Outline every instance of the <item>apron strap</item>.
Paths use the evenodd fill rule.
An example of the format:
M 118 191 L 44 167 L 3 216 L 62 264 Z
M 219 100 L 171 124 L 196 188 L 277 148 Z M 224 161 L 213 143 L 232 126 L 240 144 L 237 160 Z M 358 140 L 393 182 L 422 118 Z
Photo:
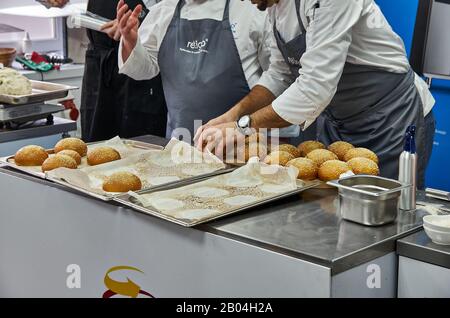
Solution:
M 300 28 L 302 34 L 306 34 L 306 30 L 302 20 L 301 18 L 300 11 L 301 4 L 301 0 L 295 0 L 296 12 Z
M 229 8 L 230 0 L 226 0 L 226 1 L 223 17 L 223 21 L 229 20 Z

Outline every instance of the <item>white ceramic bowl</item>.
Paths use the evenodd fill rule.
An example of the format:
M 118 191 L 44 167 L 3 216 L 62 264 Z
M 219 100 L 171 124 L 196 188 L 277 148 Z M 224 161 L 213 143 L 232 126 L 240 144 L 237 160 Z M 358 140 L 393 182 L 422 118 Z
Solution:
M 438 230 L 436 231 L 446 232 L 450 233 L 450 215 L 428 215 L 423 218 L 423 221 L 424 225 L 431 229 Z
M 442 245 L 450 245 L 450 232 L 444 232 L 433 229 L 430 228 L 425 225 L 424 224 L 424 229 L 426 233 L 435 244 Z

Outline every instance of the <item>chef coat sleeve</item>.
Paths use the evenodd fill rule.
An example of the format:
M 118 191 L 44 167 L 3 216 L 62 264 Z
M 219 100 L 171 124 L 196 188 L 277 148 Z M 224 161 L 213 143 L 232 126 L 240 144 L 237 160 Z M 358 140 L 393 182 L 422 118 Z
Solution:
M 136 80 L 147 80 L 156 77 L 160 71 L 158 63 L 159 42 L 161 41 L 161 24 L 158 18 L 160 11 L 157 4 L 157 6 L 151 8 L 149 12 L 139 28 L 139 35 L 136 47 L 132 51 L 128 59 L 124 62 L 122 58 L 122 40 L 120 41 L 118 59 L 119 73 L 124 74 Z
M 329 104 L 337 91 L 337 86 L 342 74 L 347 57 L 348 50 L 352 40 L 353 27 L 358 21 L 362 14 L 362 7 L 359 0 L 320 0 L 320 8 L 313 9 L 318 0 L 306 0 L 305 5 L 305 14 L 309 23 L 307 27 L 306 50 L 301 59 L 302 67 L 299 72 L 299 76 L 291 86 L 272 103 L 274 111 L 285 120 L 293 124 L 301 125 L 304 130 L 313 123 Z
M 264 29 L 264 32 L 258 32 L 259 36 L 258 43 L 259 46 L 258 51 L 258 58 L 264 72 L 257 84 L 264 87 L 276 96 L 278 96 L 289 87 L 293 80 L 291 75 L 290 70 L 278 48 L 275 37 L 273 33 L 273 27 L 268 15 L 266 15 L 266 19 L 262 21 L 263 25 L 259 26 L 259 28 L 251 28 L 257 30 Z

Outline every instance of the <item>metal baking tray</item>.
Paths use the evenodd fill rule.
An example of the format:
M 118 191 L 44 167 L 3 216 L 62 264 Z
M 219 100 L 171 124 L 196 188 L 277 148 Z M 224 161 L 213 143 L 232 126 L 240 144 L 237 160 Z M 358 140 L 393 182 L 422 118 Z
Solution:
M 78 89 L 78 87 L 71 86 L 53 83 L 47 82 L 37 81 L 31 80 L 32 89 L 32 93 L 28 95 L 12 95 L 0 94 L 0 103 L 3 103 L 15 105 L 19 105 L 36 103 L 40 103 L 51 100 L 68 97 L 67 96 L 70 90 Z
M 262 199 L 253 203 L 234 209 L 229 210 L 228 212 L 195 222 L 184 222 L 180 219 L 174 218 L 157 211 L 144 207 L 138 203 L 136 199 L 132 197 L 128 194 L 124 194 L 115 198 L 114 201 L 131 208 L 139 212 L 157 217 L 176 224 L 186 227 L 191 227 L 241 212 L 272 202 L 294 195 L 318 185 L 318 181 L 305 182 L 299 181 L 297 189 L 265 199 Z M 146 194 L 174 189 L 176 187 L 168 187 L 163 189 L 137 191 L 138 194 Z M 202 180 L 198 180 L 195 182 L 190 182 L 183 185 L 186 186 Z
M 8 166 L 14 169 L 22 172 L 39 178 L 44 179 L 50 180 L 56 182 L 56 181 L 51 178 L 47 177 L 46 173 L 40 171 L 34 171 L 29 168 L 17 165 L 9 161 L 14 158 L 14 155 L 10 155 L 0 158 L 0 163 L 3 163 Z M 144 149 L 148 149 L 163 150 L 164 147 L 157 145 L 147 143 L 133 140 L 125 139 L 121 140 L 127 145 L 129 145 L 135 148 Z M 88 146 L 106 142 L 104 141 L 97 142 L 87 143 Z M 54 149 L 47 149 L 46 151 L 50 154 L 54 154 Z
M 142 191 L 151 191 L 149 192 L 166 190 L 175 188 L 191 184 L 202 181 L 209 178 L 234 171 L 236 168 L 227 168 L 210 173 L 188 178 L 168 183 L 150 187 L 139 191 L 139 193 Z M 88 190 L 69 183 L 63 180 L 46 176 L 46 179 L 56 183 L 89 196 L 104 201 L 111 201 L 116 199 L 124 195 L 123 193 L 118 193 L 110 194 L 106 193 L 104 194 L 92 192 Z

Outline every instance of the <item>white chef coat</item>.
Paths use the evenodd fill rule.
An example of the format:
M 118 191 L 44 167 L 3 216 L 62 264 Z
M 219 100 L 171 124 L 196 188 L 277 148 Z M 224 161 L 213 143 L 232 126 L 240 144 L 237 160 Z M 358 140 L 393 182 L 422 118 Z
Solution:
M 306 30 L 307 49 L 300 61 L 302 66 L 299 72 L 299 76 L 294 83 L 275 100 L 272 105 L 276 113 L 290 123 L 302 125 L 305 129 L 314 122 L 319 115 L 329 104 L 334 96 L 346 62 L 361 65 L 372 66 L 396 73 L 406 73 L 410 67 L 402 40 L 391 28 L 378 6 L 373 0 L 301 0 L 300 15 Z M 289 0 L 282 0 L 277 4 L 269 9 L 269 16 L 272 24 L 276 16 L 276 26 L 285 41 L 290 41 L 301 33 L 296 13 L 295 1 Z M 425 115 L 430 112 L 435 102 L 426 84 L 420 77 L 416 75 L 416 85 L 422 99 Z M 272 56 L 275 60 L 279 59 L 279 50 L 273 50 Z M 320 8 L 313 9 L 319 1 Z
M 267 13 L 258 10 L 248 1 L 230 0 L 230 22 L 239 54 L 241 58 L 243 70 L 249 86 L 251 88 L 258 84 L 267 88 L 276 96 L 280 95 L 290 83 L 286 82 L 289 73 L 289 69 L 281 55 L 270 58 L 271 53 L 278 50 Z M 122 42 L 119 48 L 119 73 L 125 74 L 136 80 L 150 79 L 156 76 L 160 71 L 158 63 L 158 53 L 165 36 L 168 27 L 172 19 L 178 0 L 164 0 L 151 8 L 146 18 L 139 29 L 139 41 L 126 62 L 122 61 Z M 226 0 L 187 0 L 181 12 L 181 18 L 188 19 L 198 19 L 209 18 L 222 21 Z

